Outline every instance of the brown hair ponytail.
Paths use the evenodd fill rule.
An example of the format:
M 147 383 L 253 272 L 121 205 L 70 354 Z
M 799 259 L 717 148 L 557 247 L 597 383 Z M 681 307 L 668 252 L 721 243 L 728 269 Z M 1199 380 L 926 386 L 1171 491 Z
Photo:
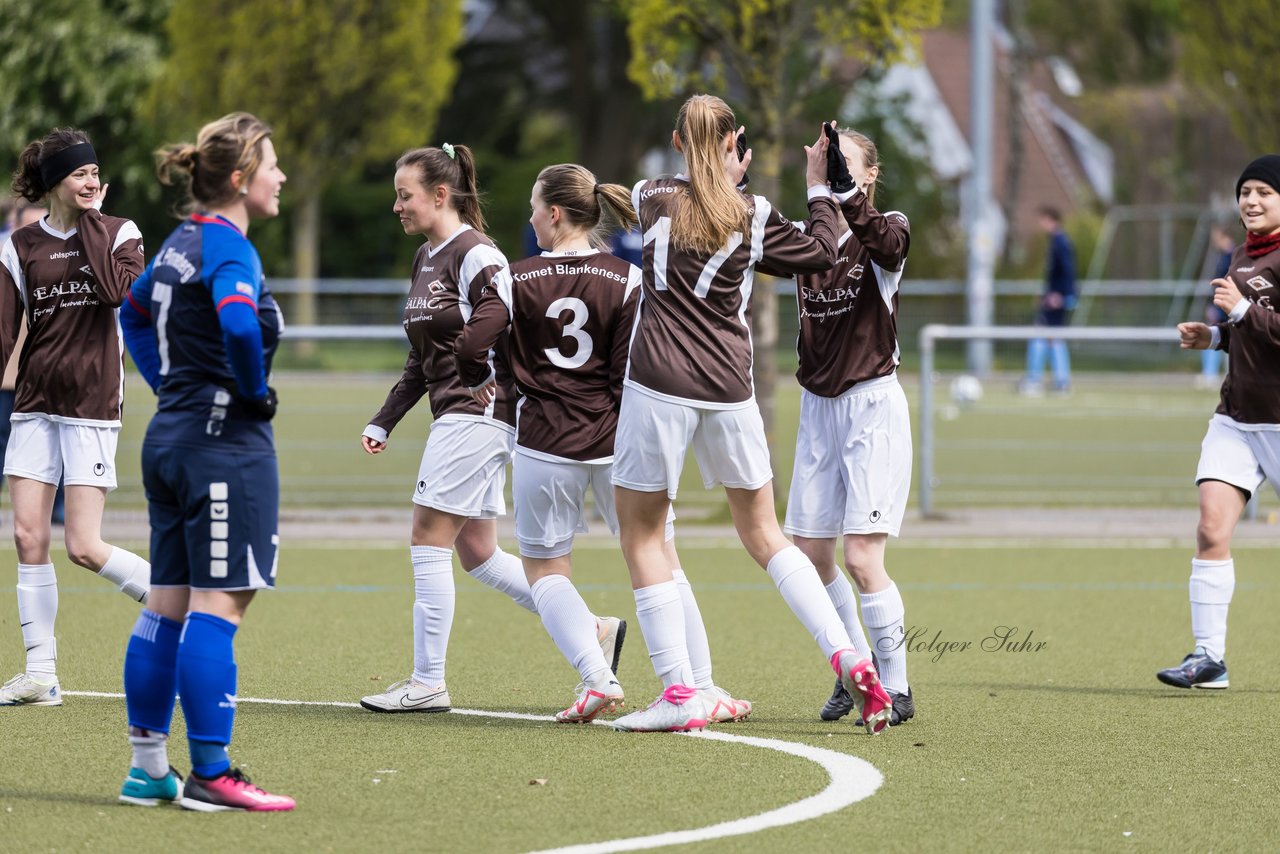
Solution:
M 722 99 L 710 95 L 695 95 L 687 100 L 679 112 L 676 129 L 689 170 L 689 190 L 677 197 L 670 236 L 676 247 L 708 254 L 718 251 L 734 231 L 745 231 L 747 227 L 747 204 L 741 193 L 732 185 L 724 169 L 723 139 L 735 131 L 737 126 L 733 112 Z
M 604 221 L 605 215 L 616 224 L 629 229 L 638 225 L 629 190 L 620 184 L 598 184 L 595 175 L 583 166 L 576 164 L 559 164 L 544 168 L 537 177 L 541 198 L 546 205 L 559 207 L 566 221 L 571 226 L 591 232 L 591 243 L 598 248 L 604 248 L 604 236 L 610 230 L 609 223 Z
M 468 146 L 445 143 L 440 147 L 423 147 L 405 152 L 396 162 L 396 170 L 412 165 L 417 169 L 421 184 L 428 190 L 438 186 L 446 186 L 450 192 L 450 203 L 463 222 L 484 234 L 487 226 L 482 210 L 474 157 Z
M 247 112 L 235 112 L 204 125 L 199 132 L 195 143 L 179 143 L 166 146 L 156 152 L 156 172 L 161 184 L 182 186 L 186 198 L 178 205 L 178 213 L 182 215 L 198 208 L 217 208 L 234 200 L 241 188 L 245 188 L 261 163 L 263 142 L 271 136 L 271 127 Z M 238 170 L 244 173 L 238 187 L 231 184 L 232 173 Z

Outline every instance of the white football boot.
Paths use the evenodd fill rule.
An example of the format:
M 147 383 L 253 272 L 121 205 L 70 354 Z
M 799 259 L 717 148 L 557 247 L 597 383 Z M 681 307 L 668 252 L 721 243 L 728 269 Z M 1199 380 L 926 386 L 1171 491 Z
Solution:
M 449 695 L 444 685 L 432 688 L 413 682 L 410 678 L 393 683 L 384 693 L 363 697 L 360 702 L 361 707 L 372 711 L 393 713 L 402 712 L 448 712 L 451 708 Z
M 709 711 L 708 717 L 710 723 L 725 723 L 745 720 L 751 712 L 753 707 L 751 701 L 734 698 L 726 691 L 718 686 L 699 691 Z
M 625 705 L 623 689 L 610 672 L 603 678 L 592 683 L 579 683 L 576 702 L 569 708 L 557 713 L 555 717 L 557 722 L 568 723 L 587 723 L 602 714 L 613 714 Z
M 615 730 L 634 732 L 681 732 L 704 729 L 708 724 L 708 710 L 706 702 L 695 688 L 682 685 L 672 685 L 644 710 L 636 711 L 615 720 L 612 725 Z
M 38 681 L 24 672 L 16 675 L 0 687 L 0 706 L 18 706 L 22 705 L 39 706 L 62 706 L 63 700 L 60 685 L 56 677 L 49 681 Z

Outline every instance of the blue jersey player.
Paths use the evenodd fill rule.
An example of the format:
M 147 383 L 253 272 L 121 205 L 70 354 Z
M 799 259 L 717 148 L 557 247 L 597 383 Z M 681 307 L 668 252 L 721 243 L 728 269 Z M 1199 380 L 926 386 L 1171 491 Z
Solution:
M 121 319 L 129 352 L 160 400 L 143 445 L 143 476 L 151 522 L 152 594 L 134 629 L 126 653 L 124 677 L 133 761 L 119 800 L 148 807 L 170 801 L 198 811 L 281 811 L 295 808 L 293 799 L 264 792 L 231 766 L 227 752 L 234 720 L 237 673 L 232 640 L 255 591 L 274 586 L 277 548 L 278 474 L 271 424 L 277 401 L 266 380 L 283 325 L 280 312 L 264 281 L 259 256 L 245 234 L 252 220 L 277 216 L 285 174 L 280 170 L 267 126 L 247 113 L 234 113 L 201 128 L 196 144 L 171 145 L 161 153 L 160 180 L 188 183 L 193 212 L 168 238 L 122 308 Z M 184 783 L 168 763 L 166 742 L 177 692 L 187 724 L 192 771 Z

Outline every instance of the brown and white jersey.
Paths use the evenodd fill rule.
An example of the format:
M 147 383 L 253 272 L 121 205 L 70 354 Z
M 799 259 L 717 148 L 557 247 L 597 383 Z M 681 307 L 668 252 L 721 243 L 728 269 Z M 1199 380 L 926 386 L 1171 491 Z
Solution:
M 1220 403 L 1216 411 L 1243 425 L 1280 425 L 1280 331 L 1280 316 L 1276 313 L 1280 298 L 1280 250 L 1255 258 L 1248 257 L 1243 245 L 1235 249 L 1227 276 L 1235 283 L 1247 303 L 1238 309 L 1242 314 L 1218 325 L 1220 348 L 1229 352 L 1228 371 L 1222 386 Z
M 706 408 L 735 408 L 753 399 L 750 301 L 757 264 L 787 275 L 828 270 L 836 257 L 836 208 L 826 187 L 812 189 L 809 204 L 812 220 L 808 233 L 795 229 L 763 196 L 744 196 L 748 204 L 748 233 L 734 232 L 717 253 L 705 254 L 676 249 L 671 240 L 671 223 L 677 200 L 689 191 L 689 181 L 681 176 L 640 181 L 633 189 L 632 198 L 644 237 L 643 284 L 632 341 L 626 383 L 675 402 Z
M 908 219 L 901 212 L 878 213 L 861 190 L 856 190 L 839 205 L 849 229 L 838 238 L 839 254 L 835 266 L 826 272 L 795 277 L 799 322 L 797 378 L 804 389 L 822 397 L 838 397 L 857 383 L 894 374 L 901 358 L 896 325 L 899 288 L 910 239 Z M 807 229 L 807 223 L 795 223 L 798 229 Z
M 145 267 L 141 232 L 132 221 L 91 211 L 81 214 L 74 227 L 64 233 L 52 228 L 46 217 L 15 231 L 0 251 L 0 357 L 6 364 L 15 351 L 24 316 L 29 330 L 19 357 L 13 419 L 43 416 L 62 422 L 98 426 L 120 426 L 123 398 L 123 347 L 116 311 Z
M 428 394 L 433 418 L 451 417 L 494 420 L 514 425 L 513 400 L 514 390 L 504 359 L 497 357 L 506 351 L 506 336 L 500 337 L 495 352 L 487 355 L 491 365 L 496 359 L 500 393 L 487 407 L 477 403 L 459 380 L 454 357 L 454 345 L 487 283 L 508 264 L 505 258 L 488 237 L 464 224 L 459 230 L 433 250 L 425 243 L 415 257 L 410 291 L 404 308 L 403 325 L 411 347 L 401 379 L 390 391 L 383 406 L 369 423 L 388 434 L 424 394 Z
M 457 342 L 458 372 L 463 385 L 472 388 L 483 385 L 493 375 L 485 356 L 504 331 L 510 330 L 510 361 L 518 394 L 516 445 L 533 455 L 581 462 L 602 463 L 611 462 L 629 343 L 641 277 L 640 269 L 618 257 L 593 250 L 549 253 L 516 262 L 496 275 Z

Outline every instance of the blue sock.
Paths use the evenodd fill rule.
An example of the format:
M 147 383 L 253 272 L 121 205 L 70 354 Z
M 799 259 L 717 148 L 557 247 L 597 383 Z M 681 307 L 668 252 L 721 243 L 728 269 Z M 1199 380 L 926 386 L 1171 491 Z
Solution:
M 207 613 L 191 612 L 187 616 L 178 653 L 177 679 L 182 708 L 186 719 L 193 772 L 202 777 L 214 777 L 226 772 L 230 766 L 226 748 L 230 742 L 234 718 L 237 675 L 233 643 L 236 628 L 234 624 Z
M 177 682 L 177 660 L 182 624 L 148 610 L 142 610 L 128 642 L 123 673 L 129 725 L 160 733 L 169 733 L 173 711 Z

